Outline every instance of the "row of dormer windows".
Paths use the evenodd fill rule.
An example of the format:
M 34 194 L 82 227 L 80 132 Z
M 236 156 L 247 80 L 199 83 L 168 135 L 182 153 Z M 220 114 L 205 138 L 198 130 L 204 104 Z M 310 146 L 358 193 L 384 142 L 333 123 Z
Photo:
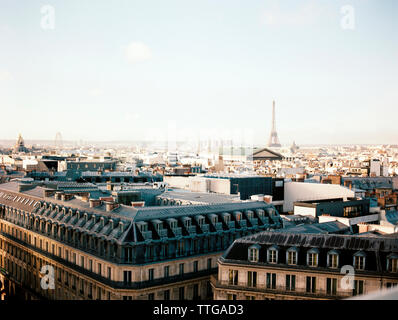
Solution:
M 141 221 L 137 223 L 138 228 L 142 234 L 143 233 L 148 232 L 148 222 Z M 158 233 L 164 228 L 163 221 L 157 219 L 152 221 L 153 226 L 154 224 L 155 229 Z M 178 226 L 178 220 L 170 217 L 167 221 L 170 228 L 174 231 Z M 188 217 L 183 217 L 183 223 L 186 228 L 192 227 L 192 218 Z M 214 226 L 219 222 L 219 216 L 216 214 L 212 214 L 208 217 Z M 205 217 L 201 215 L 195 217 L 196 221 L 197 221 L 198 225 L 202 227 L 205 223 Z M 223 221 L 227 224 L 232 221 L 230 213 L 223 213 L 222 216 Z M 246 211 L 246 215 L 248 219 L 254 219 L 254 212 L 250 210 Z M 235 212 L 234 214 L 237 222 L 241 221 L 241 217 L 242 213 L 240 212 Z M 257 213 L 260 218 L 264 218 L 265 214 L 264 210 L 257 210 Z
M 355 269 L 360 270 L 365 270 L 366 257 L 366 253 L 362 251 L 359 251 L 354 254 L 353 259 L 353 265 Z M 313 248 L 307 251 L 307 265 L 311 267 L 317 267 L 319 264 L 319 249 Z M 339 252 L 336 250 L 330 250 L 327 254 L 327 266 L 331 268 L 339 268 Z M 290 247 L 286 252 L 286 261 L 288 265 L 297 265 L 298 261 L 298 251 L 296 247 Z M 387 265 L 386 269 L 390 272 L 398 272 L 398 254 L 391 253 L 387 258 Z M 271 246 L 267 251 L 267 262 L 273 264 L 278 264 L 278 259 L 279 251 L 276 246 Z M 259 262 L 259 251 L 260 247 L 257 245 L 252 245 L 248 250 L 248 260 L 251 262 Z
M 30 244 L 39 249 L 77 265 L 90 271 L 95 272 L 104 277 L 111 279 L 112 269 L 109 265 L 108 267 L 107 265 L 106 274 L 102 272 L 102 263 L 93 261 L 94 260 L 81 254 L 77 254 L 70 249 L 65 248 L 62 246 L 58 246 L 48 241 L 35 236 L 27 235 L 26 232 L 23 232 L 15 228 L 10 229 L 8 225 L 8 234 L 15 236 L 18 239 Z M 9 244 L 7 248 L 5 248 L 5 243 L 0 239 L 0 249 L 6 250 L 10 253 L 14 253 L 14 250 L 19 253 L 19 249 Z M 5 229 L 5 225 L 1 224 L 1 230 Z M 78 255 L 81 258 L 78 261 Z M 93 266 L 97 266 L 94 270 Z

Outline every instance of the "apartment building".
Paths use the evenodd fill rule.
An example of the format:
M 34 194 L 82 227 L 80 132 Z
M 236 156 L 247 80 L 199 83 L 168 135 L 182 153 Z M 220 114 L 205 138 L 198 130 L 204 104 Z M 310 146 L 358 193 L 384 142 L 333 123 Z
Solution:
M 174 300 L 211 298 L 210 275 L 217 272 L 217 260 L 235 239 L 264 230 L 282 227 L 282 221 L 274 207 L 263 202 L 232 203 L 208 205 L 136 208 L 96 199 L 80 200 L 73 195 L 15 182 L 0 185 L 0 280 L 8 296 L 18 296 L 24 299 L 149 299 Z M 50 275 L 54 280 L 54 289 L 47 288 L 46 281 Z
M 309 299 L 313 300 L 330 299 L 340 299 L 368 293 L 385 288 L 393 287 L 398 285 L 398 235 L 394 234 L 386 236 L 372 237 L 353 235 L 285 233 L 265 231 L 235 241 L 218 261 L 218 275 L 211 277 L 215 300 L 239 300 L 243 299 L 268 300 L 284 300 Z

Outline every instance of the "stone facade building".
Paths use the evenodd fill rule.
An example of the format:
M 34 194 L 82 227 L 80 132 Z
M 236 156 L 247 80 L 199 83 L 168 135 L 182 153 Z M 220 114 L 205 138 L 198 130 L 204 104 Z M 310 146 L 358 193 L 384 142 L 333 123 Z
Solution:
M 398 285 L 398 234 L 376 237 L 368 237 L 356 235 L 313 234 L 289 233 L 266 231 L 236 240 L 218 261 L 218 276 L 211 277 L 215 300 L 256 299 L 256 300 L 293 299 L 339 299 L 372 292 L 382 289 Z
M 12 182 L 0 185 L 0 279 L 8 295 L 21 296 L 25 299 L 165 299 L 211 299 L 210 275 L 217 272 L 217 260 L 235 239 L 272 228 L 280 228 L 283 222 L 274 207 L 263 202 L 255 202 L 186 206 L 134 208 L 112 202 L 92 199 L 84 201 L 72 195 L 26 184 Z M 43 289 L 43 278 L 46 274 L 42 266 L 53 271 L 54 289 Z

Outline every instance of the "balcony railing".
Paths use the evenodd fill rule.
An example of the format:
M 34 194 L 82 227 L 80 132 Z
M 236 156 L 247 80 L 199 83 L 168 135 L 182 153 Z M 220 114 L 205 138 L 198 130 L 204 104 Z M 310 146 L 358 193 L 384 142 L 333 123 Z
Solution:
M 271 294 L 277 296 L 275 297 L 277 300 L 278 296 L 295 296 L 300 297 L 304 299 L 342 299 L 347 298 L 353 296 L 352 291 L 338 292 L 334 294 L 325 290 L 316 289 L 315 292 L 308 292 L 306 288 L 297 288 L 297 287 L 293 290 L 289 290 L 284 286 L 276 286 L 275 289 L 268 288 L 262 284 L 257 283 L 256 287 L 240 283 L 236 285 L 229 284 L 229 281 L 219 281 L 216 275 L 212 275 L 210 279 L 211 283 L 215 288 L 219 288 L 225 290 L 249 291 L 255 293 Z

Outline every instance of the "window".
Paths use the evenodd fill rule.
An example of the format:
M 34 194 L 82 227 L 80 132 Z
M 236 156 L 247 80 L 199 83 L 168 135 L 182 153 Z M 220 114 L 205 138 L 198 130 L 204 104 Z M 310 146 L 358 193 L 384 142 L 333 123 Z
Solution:
M 148 300 L 154 300 L 154 293 L 149 293 L 148 296 Z
M 266 276 L 266 288 L 269 289 L 276 289 L 276 273 L 267 273 Z
M 311 277 L 307 276 L 306 279 L 306 292 L 309 293 L 315 293 L 316 291 L 316 277 Z
M 362 280 L 354 280 L 354 284 L 353 295 L 356 296 L 354 295 L 359 295 L 363 294 L 364 290 L 364 281 Z
M 81 279 L 80 284 L 80 293 L 83 294 L 84 294 L 84 281 L 85 280 Z
M 276 248 L 274 247 L 273 247 L 269 249 L 267 253 L 268 253 L 268 258 L 267 256 L 268 263 L 277 263 L 278 259 L 278 252 Z
M 169 266 L 165 266 L 164 269 L 164 276 L 165 278 L 169 277 Z
M 90 258 L 89 263 L 89 270 L 92 271 L 93 266 L 93 262 Z
M 229 270 L 229 285 L 238 285 L 238 270 Z
M 193 298 L 194 300 L 198 300 L 199 298 L 199 288 L 198 284 L 194 284 L 193 291 Z
M 180 275 L 183 275 L 184 273 L 184 263 L 180 263 L 179 266 L 179 271 Z
M 198 261 L 194 261 L 193 264 L 193 272 L 198 272 Z
M 124 274 L 123 280 L 125 285 L 131 284 L 131 271 L 124 271 L 123 275 Z
M 387 282 L 386 285 L 387 288 L 391 288 L 396 287 L 398 286 L 398 283 Z
M 250 295 L 246 295 L 246 300 L 255 300 L 255 296 Z
M 248 260 L 251 262 L 258 262 L 259 258 L 259 247 L 255 245 L 250 247 L 249 246 L 248 255 Z
M 210 257 L 207 261 L 207 269 L 211 269 L 212 265 L 212 260 Z
M 308 266 L 313 267 L 317 267 L 318 263 L 318 257 L 319 251 L 316 249 L 312 249 L 308 251 L 307 256 L 307 262 Z
M 398 270 L 398 255 L 394 254 L 392 254 L 388 256 L 387 261 L 387 270 L 390 272 L 394 272 L 395 274 Z
M 81 267 L 85 268 L 84 267 L 84 258 L 85 257 L 81 256 Z
M 248 271 L 247 276 L 247 285 L 250 287 L 256 287 L 257 281 L 257 272 L 252 271 Z
M 289 291 L 295 291 L 295 287 L 296 277 L 295 275 L 286 275 L 286 290 Z
M 326 284 L 327 290 L 327 294 L 332 295 L 336 295 L 337 293 L 337 279 L 335 278 L 327 278 Z
M 179 290 L 179 300 L 184 300 L 185 298 L 185 287 L 180 287 Z
M 151 281 L 154 279 L 154 269 L 152 268 L 148 270 L 148 280 Z
M 338 268 L 339 266 L 339 252 L 335 251 L 337 250 L 331 250 L 333 251 L 329 251 L 327 257 L 327 261 L 328 267 L 333 268 Z
M 237 298 L 236 294 L 227 294 L 227 300 L 237 300 Z
M 106 268 L 108 269 L 108 279 L 111 279 L 111 267 Z
M 364 270 L 365 268 L 365 253 L 361 252 L 357 252 L 354 256 L 354 268 L 358 270 Z
M 98 263 L 98 274 L 101 275 L 102 275 L 102 267 L 101 263 Z
M 165 290 L 163 296 L 164 296 L 164 300 L 170 300 L 170 290 Z
M 287 261 L 289 265 L 296 265 L 297 263 L 297 249 L 293 248 L 292 248 L 287 251 Z

